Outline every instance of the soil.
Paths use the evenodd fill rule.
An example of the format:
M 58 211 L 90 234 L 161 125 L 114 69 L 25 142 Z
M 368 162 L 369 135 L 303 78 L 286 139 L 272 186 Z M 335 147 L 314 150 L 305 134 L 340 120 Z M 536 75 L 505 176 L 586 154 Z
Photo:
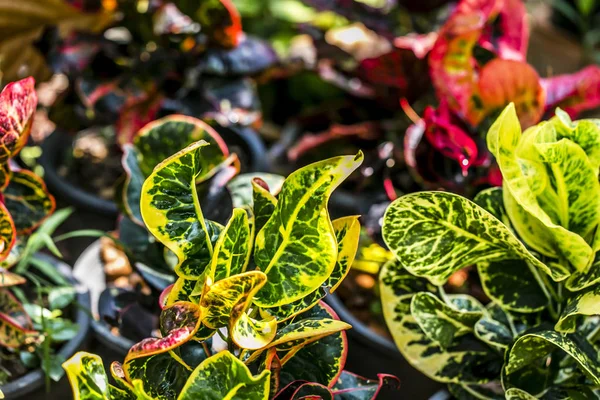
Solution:
M 105 200 L 113 200 L 115 193 L 115 184 L 123 174 L 123 169 L 121 163 L 122 152 L 116 142 L 114 130 L 110 128 L 92 128 L 80 132 L 74 137 L 72 151 L 64 153 L 64 164 L 58 167 L 58 173 L 67 180 L 86 191 L 92 193 Z

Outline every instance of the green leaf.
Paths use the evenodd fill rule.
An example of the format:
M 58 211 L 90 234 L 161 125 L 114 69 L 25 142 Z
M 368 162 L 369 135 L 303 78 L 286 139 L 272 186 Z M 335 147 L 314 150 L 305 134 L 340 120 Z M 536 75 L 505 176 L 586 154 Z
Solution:
M 504 224 L 506 227 L 511 228 L 511 222 L 505 208 L 503 197 L 503 191 L 501 187 L 492 187 L 479 192 L 474 198 L 473 202 L 491 214 Z
M 542 330 L 537 332 L 527 333 L 517 339 L 507 353 L 505 365 L 504 369 L 507 376 L 520 373 L 520 371 L 535 362 L 546 357 L 557 349 L 564 351 L 579 367 L 595 385 L 600 384 L 600 365 L 597 352 L 591 344 L 581 337 L 577 335 L 563 335 L 557 332 L 548 330 Z
M 11 216 L 5 205 L 0 203 L 0 260 L 5 260 L 9 256 L 11 251 L 16 241 L 16 229 Z
M 411 274 L 427 277 L 433 284 L 439 285 L 444 284 L 450 275 L 463 268 L 477 263 L 519 258 L 527 261 L 548 273 L 553 273 L 556 279 L 566 279 L 567 271 L 552 270 L 534 257 L 506 226 L 486 211 L 469 200 L 454 194 L 442 192 L 421 192 L 404 196 L 394 201 L 388 208 L 384 216 L 383 237 L 389 248 Z
M 274 212 L 277 204 L 277 199 L 272 195 L 268 189 L 263 186 L 264 182 L 256 179 L 253 179 L 251 183 L 253 192 L 253 211 L 255 216 L 256 228 L 255 227 L 257 233 L 262 229 Z
M 583 149 L 587 156 L 593 169 L 597 172 L 600 168 L 600 128 L 597 123 L 597 120 L 592 120 L 586 119 L 574 122 L 572 122 L 569 115 L 558 107 L 555 111 L 556 116 L 550 120 L 556 130 L 557 135 L 557 139 L 567 138 L 575 142 Z
M 113 400 L 109 393 L 109 382 L 101 359 L 99 356 L 89 353 L 80 351 L 65 362 L 62 365 L 65 370 L 73 391 L 73 396 L 74 400 Z
M 198 161 L 199 165 L 198 171 L 202 171 L 202 175 L 196 178 L 200 181 L 207 180 L 216 172 L 215 168 L 227 158 L 229 152 L 224 141 L 213 128 L 201 120 L 191 117 L 180 115 L 171 115 L 152 122 L 139 131 L 134 139 L 133 144 L 137 150 L 137 156 L 140 169 L 144 176 L 150 176 L 156 166 L 179 151 L 198 141 L 205 141 L 209 146 L 202 153 L 202 158 Z
M 364 378 L 347 371 L 343 371 L 338 379 L 332 388 L 335 399 L 344 400 L 370 400 L 375 399 L 379 392 L 384 387 L 397 390 L 400 386 L 400 382 L 398 378 L 392 375 L 384 374 L 378 374 L 378 380 Z
M 527 262 L 517 259 L 508 259 L 504 260 L 491 262 L 480 262 L 477 266 L 482 285 L 485 292 L 491 299 L 500 304 L 506 309 L 517 312 L 530 313 L 540 311 L 547 307 L 549 303 L 548 296 L 540 284 L 536 275 L 539 272 L 532 269 Z
M 511 329 L 511 324 L 504 310 L 497 303 L 491 303 L 488 306 L 488 313 L 481 318 L 474 326 L 474 333 L 477 338 L 491 346 L 504 350 L 513 342 L 513 333 Z
M 177 399 L 182 400 L 195 400 L 199 399 L 212 400 L 267 400 L 269 395 L 270 371 L 266 370 L 254 377 L 248 368 L 237 358 L 227 351 L 223 351 L 205 360 L 193 371 Z
M 459 342 L 446 349 L 441 348 L 438 344 L 430 340 L 421 329 L 409 310 L 413 294 L 403 294 L 407 284 L 422 286 L 427 286 L 427 280 L 419 278 L 421 282 L 416 283 L 398 276 L 407 272 L 386 266 L 381 270 L 380 287 L 384 318 L 398 348 L 406 360 L 414 367 L 430 378 L 441 382 L 452 383 L 485 383 L 497 377 L 500 371 L 502 361 L 488 349 L 480 345 L 467 335 L 461 338 Z
M 585 205 L 580 203 L 587 201 L 588 194 L 581 195 L 582 191 L 589 189 L 590 185 L 597 185 L 593 193 L 600 191 L 597 181 L 597 177 L 582 149 L 572 144 L 542 142 L 551 139 L 552 133 L 542 127 L 529 133 L 535 149 L 539 152 L 539 157 L 548 163 L 551 170 L 556 192 L 549 186 L 542 192 L 531 186 L 531 179 L 523 172 L 532 165 L 522 158 L 517 157 L 516 151 L 521 139 L 521 129 L 514 107 L 511 103 L 502 113 L 490 128 L 487 137 L 488 148 L 496 158 L 504 179 L 503 187 L 515 198 L 516 203 L 532 216 L 539 220 L 554 239 L 554 243 L 563 255 L 577 270 L 584 271 L 590 266 L 593 254 L 591 248 L 577 232 L 583 232 L 589 229 L 590 224 L 597 224 L 600 213 L 598 206 L 600 199 L 592 199 Z M 566 278 L 565 272 L 552 267 L 551 275 L 556 282 Z M 540 194 L 546 196 L 556 195 L 558 202 L 554 197 L 546 203 L 546 208 L 542 207 L 538 198 Z M 508 206 L 507 211 L 513 221 L 519 218 Z M 555 216 L 553 220 L 546 211 L 552 212 Z M 587 176 L 591 174 L 593 178 L 591 184 Z M 584 208 L 580 209 L 574 207 L 576 203 Z M 528 152 L 530 157 L 536 157 L 532 152 Z M 535 177 L 536 172 L 532 171 L 531 177 Z M 557 208 L 559 212 L 554 212 L 553 208 Z M 574 231 L 570 231 L 572 224 Z
M 338 245 L 338 252 L 336 266 L 326 281 L 320 288 L 303 298 L 292 303 L 281 306 L 267 309 L 269 313 L 274 316 L 281 322 L 293 317 L 298 314 L 311 308 L 327 295 L 327 291 L 330 293 L 334 292 L 341 283 L 348 273 L 354 261 L 358 247 L 360 234 L 360 224 L 358 216 L 350 216 L 337 219 L 332 222 Z
M 122 165 L 125 172 L 125 180 L 122 189 L 122 193 L 117 193 L 117 196 L 122 196 L 122 205 L 126 216 L 136 223 L 143 226 L 143 218 L 141 213 L 140 204 L 142 189 L 144 181 L 148 175 L 144 175 L 140 167 L 138 150 L 130 144 L 125 144 L 123 147 Z
M 578 294 L 568 300 L 564 309 L 558 321 L 555 326 L 556 331 L 564 333 L 574 333 L 577 329 L 577 317 L 583 316 L 600 315 L 600 286 L 596 286 L 584 292 Z
M 253 235 L 247 212 L 240 208 L 234 208 L 232 216 L 224 229 L 221 233 L 214 248 L 214 253 L 211 266 L 211 275 L 215 281 L 244 272 L 248 265 L 252 248 Z
M 227 188 L 231 194 L 234 207 L 253 206 L 253 186 L 252 182 L 254 178 L 258 178 L 266 184 L 270 193 L 275 197 L 279 192 L 286 177 L 279 175 L 267 173 L 247 173 L 236 176 L 227 183 Z
M 594 259 L 592 265 L 587 272 L 583 272 L 575 271 L 573 273 L 565 283 L 565 287 L 569 290 L 575 292 L 585 289 L 597 284 L 600 280 L 600 252 L 597 252 Z
M 275 307 L 293 302 L 312 292 L 325 282 L 335 267 L 337 256 L 337 243 L 327 209 L 327 203 L 332 191 L 362 163 L 363 154 L 359 153 L 355 156 L 345 156 L 333 158 L 312 164 L 296 171 L 289 176 L 284 183 L 274 212 L 256 238 L 254 256 L 256 264 L 267 276 L 267 283 L 257 294 L 254 303 L 262 308 Z
M 53 196 L 48 193 L 46 186 L 42 179 L 30 171 L 22 170 L 12 172 L 9 184 L 3 192 L 5 205 L 12 217 L 18 234 L 28 234 L 41 224 L 43 220 L 53 212 L 56 206 Z
M 345 331 L 340 331 L 314 337 L 308 340 L 300 340 L 280 345 L 276 348 L 286 350 L 285 355 L 281 357 L 280 383 L 283 387 L 296 380 L 301 380 L 318 383 L 330 387 L 336 382 L 343 370 L 348 350 L 348 344 Z M 329 306 L 322 303 L 298 316 L 306 320 L 321 322 L 328 319 L 334 321 L 339 319 Z
M 277 330 L 277 321 L 273 316 L 268 316 L 264 319 L 251 318 L 245 311 L 241 312 L 234 310 L 231 316 L 231 324 L 230 332 L 233 342 L 242 349 L 259 349 L 268 345 L 275 337 Z
M 454 342 L 457 337 L 473 332 L 473 329 L 478 320 L 483 316 L 483 312 L 479 311 L 470 312 L 466 311 L 461 311 L 444 303 L 431 293 L 421 292 L 416 294 L 412 297 L 411 306 L 411 314 L 429 339 L 435 342 L 442 348 L 447 348 Z
M 196 179 L 204 172 L 203 149 L 208 146 L 207 142 L 201 141 L 192 144 L 159 164 L 145 182 L 142 189 L 141 210 L 144 221 L 149 231 L 170 250 L 177 256 L 179 262 L 175 268 L 177 274 L 188 279 L 198 279 L 212 260 L 213 250 L 213 244 L 218 236 L 219 232 L 218 226 L 204 219 L 197 195 L 196 186 Z
M 511 388 L 506 391 L 506 399 L 509 400 L 536 400 L 537 398 L 522 390 L 517 388 Z
M 200 302 L 200 307 L 202 314 L 202 320 L 203 324 L 212 329 L 216 329 L 229 326 L 232 312 L 234 309 L 242 311 L 247 310 L 251 303 L 254 296 L 266 282 L 267 277 L 262 271 L 250 271 L 244 273 L 232 276 L 222 280 L 218 281 L 213 284 L 208 283 Z
M 32 322 L 28 314 L 22 304 L 11 293 L 8 289 L 2 288 L 0 290 L 0 345 L 7 348 L 18 349 L 30 339 L 35 338 L 39 335 L 33 328 Z

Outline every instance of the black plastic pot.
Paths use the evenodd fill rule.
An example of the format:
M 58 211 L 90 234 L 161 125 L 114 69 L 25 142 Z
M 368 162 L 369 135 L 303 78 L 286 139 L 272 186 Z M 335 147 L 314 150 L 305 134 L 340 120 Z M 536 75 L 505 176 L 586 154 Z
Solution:
M 396 400 L 400 398 L 410 398 L 411 400 L 444 399 L 439 392 L 443 385 L 428 378 L 415 369 L 405 360 L 392 341 L 377 334 L 356 318 L 350 312 L 336 295 L 332 294 L 326 297 L 326 301 L 334 310 L 342 320 L 352 325 L 352 329 L 347 331 L 349 350 L 345 368 L 349 371 L 370 378 L 375 378 L 377 373 L 387 373 L 397 376 L 401 381 L 400 392 L 382 393 L 377 400 Z
M 91 310 L 94 317 L 91 322 L 91 327 L 94 335 L 101 344 L 119 356 L 125 356 L 134 343 L 132 340 L 121 336 L 117 336 L 112 333 L 107 323 L 97 320 L 98 310 L 98 304 L 100 296 L 106 287 L 106 279 L 103 265 L 100 254 L 100 241 L 98 240 L 91 244 L 79 257 L 74 266 L 74 275 L 86 286 L 89 291 L 91 300 Z
M 66 359 L 70 358 L 82 345 L 87 337 L 89 330 L 91 317 L 88 312 L 90 305 L 90 296 L 88 291 L 75 279 L 69 266 L 63 262 L 51 256 L 44 254 L 37 254 L 37 257 L 41 258 L 45 261 L 51 263 L 57 270 L 62 275 L 70 281 L 77 289 L 77 298 L 78 307 L 75 308 L 74 314 L 74 321 L 78 324 L 79 328 L 77 335 L 61 347 L 58 353 Z M 17 379 L 1 387 L 0 388 L 6 399 L 29 398 L 30 394 L 44 386 L 45 382 L 44 372 L 40 369 L 36 369 Z
M 70 182 L 57 172 L 64 159 L 65 152 L 72 150 L 72 136 L 60 130 L 56 130 L 44 140 L 41 146 L 43 152 L 39 161 L 45 171 L 45 181 L 51 192 L 68 203 L 78 208 L 114 218 L 118 215 L 118 209 L 114 201 L 102 199 L 95 195 L 86 191 Z M 249 128 L 220 128 L 219 133 L 231 151 L 238 154 L 245 172 L 269 172 L 269 166 L 266 154 L 266 149 L 261 139 L 255 131 Z

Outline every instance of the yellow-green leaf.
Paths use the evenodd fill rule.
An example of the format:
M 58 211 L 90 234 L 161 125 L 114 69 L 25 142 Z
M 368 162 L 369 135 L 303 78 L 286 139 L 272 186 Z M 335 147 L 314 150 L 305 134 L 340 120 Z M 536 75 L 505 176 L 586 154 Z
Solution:
M 278 203 L 271 217 L 256 237 L 254 254 L 256 266 L 268 276 L 267 284 L 257 293 L 254 302 L 261 307 L 275 307 L 294 302 L 312 292 L 325 282 L 335 267 L 337 256 L 337 245 L 334 232 L 327 209 L 327 203 L 332 191 L 362 163 L 363 154 L 359 153 L 355 156 L 343 156 L 333 158 L 312 164 L 296 171 L 287 178 L 278 197 Z

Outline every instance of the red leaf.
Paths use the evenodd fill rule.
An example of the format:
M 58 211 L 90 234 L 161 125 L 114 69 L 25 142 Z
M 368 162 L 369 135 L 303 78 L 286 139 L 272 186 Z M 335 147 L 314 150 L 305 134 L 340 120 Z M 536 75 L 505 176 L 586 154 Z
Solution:
M 0 138 L 1 142 L 0 151 L 0 163 L 5 164 L 10 157 L 14 157 L 26 143 L 31 130 L 33 119 L 37 104 L 37 96 L 35 90 L 35 80 L 31 77 L 9 84 L 4 88 L 0 94 Z
M 541 84 L 546 93 L 546 100 L 545 102 L 546 110 L 552 110 L 556 107 L 560 107 L 574 118 L 580 112 L 600 106 L 600 67 L 595 66 L 589 66 L 574 74 L 565 74 L 550 78 L 542 79 Z
M 543 117 L 545 93 L 542 87 L 538 73 L 528 64 L 520 61 L 496 59 L 486 64 L 480 73 L 479 84 L 479 97 L 484 109 L 478 108 L 474 103 L 469 111 L 468 121 L 476 126 L 484 117 L 492 112 L 498 112 L 511 102 L 515 103 L 517 114 L 523 128 L 536 124 Z

